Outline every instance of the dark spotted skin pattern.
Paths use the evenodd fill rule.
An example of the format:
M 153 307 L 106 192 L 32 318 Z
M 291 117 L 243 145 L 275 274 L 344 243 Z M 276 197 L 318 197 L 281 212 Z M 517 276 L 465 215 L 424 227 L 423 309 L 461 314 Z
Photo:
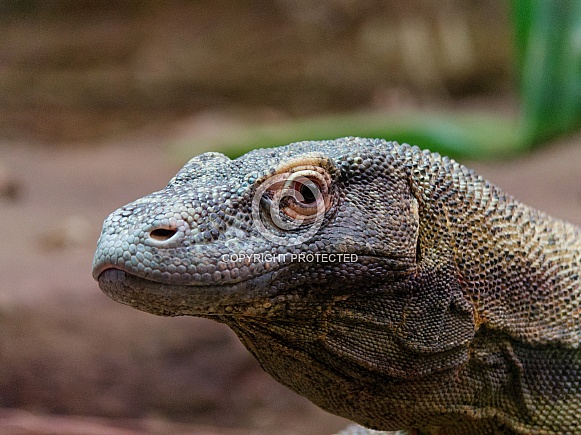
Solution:
M 117 210 L 105 220 L 92 271 L 102 290 L 117 301 L 157 315 L 190 315 L 210 318 L 228 325 L 271 376 L 326 410 L 378 431 L 405 430 L 411 433 L 581 433 L 581 229 L 526 206 L 455 161 L 408 145 L 369 139 L 346 138 L 330 141 L 297 143 L 276 149 L 255 150 L 233 161 L 218 153 L 206 153 L 191 160 L 165 188 Z M 313 221 L 313 194 L 302 201 L 282 200 L 280 210 L 272 205 L 282 188 L 272 177 L 304 174 L 318 186 L 322 210 Z M 310 257 L 311 261 L 279 260 L 300 254 L 357 254 L 341 261 Z M 264 217 L 273 210 L 287 223 L 302 219 L 300 226 L 287 230 Z M 258 218 L 277 240 L 271 241 L 255 224 Z M 262 255 L 240 261 L 238 253 Z M 252 202 L 265 183 L 273 185 Z M 299 192 L 294 180 L 287 185 Z

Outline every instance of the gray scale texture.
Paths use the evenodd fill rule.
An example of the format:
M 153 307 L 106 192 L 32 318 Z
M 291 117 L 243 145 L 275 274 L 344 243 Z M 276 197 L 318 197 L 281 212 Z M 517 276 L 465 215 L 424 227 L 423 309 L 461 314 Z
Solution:
M 346 138 L 330 141 L 302 142 L 275 149 L 257 149 L 233 161 L 216 152 L 193 157 L 165 188 L 114 211 L 105 221 L 94 260 L 93 273 L 103 291 L 117 301 L 154 314 L 203 316 L 228 325 L 271 376 L 326 410 L 374 430 L 416 433 L 581 433 L 581 228 L 525 206 L 456 161 L 412 146 L 372 139 Z M 307 166 L 329 175 L 328 202 L 314 235 L 298 244 L 270 242 L 257 228 L 252 211 L 254 195 L 264 182 Z M 358 254 L 355 262 L 282 261 L 274 254 Z M 283 240 L 296 241 L 314 225 L 310 221 L 289 232 L 272 225 L 269 230 Z M 232 261 L 229 256 L 237 254 L 273 254 L 263 261 Z M 260 203 L 262 217 L 270 206 L 268 194 Z M 355 427 L 351 433 L 372 435 L 377 432 Z

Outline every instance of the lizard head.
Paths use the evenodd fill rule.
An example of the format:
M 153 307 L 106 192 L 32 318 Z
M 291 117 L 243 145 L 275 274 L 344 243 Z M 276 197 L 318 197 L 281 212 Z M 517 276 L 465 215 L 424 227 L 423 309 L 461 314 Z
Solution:
M 422 269 L 420 248 L 422 189 L 412 178 L 426 175 L 420 160 L 426 155 L 417 148 L 379 140 L 346 138 L 329 141 L 297 143 L 274 149 L 257 149 L 233 161 L 219 153 L 205 153 L 189 161 L 164 189 L 122 207 L 105 220 L 93 264 L 93 276 L 107 295 L 122 303 L 158 315 L 190 315 L 211 318 L 228 325 L 274 378 L 330 411 L 363 423 L 370 422 L 352 402 L 354 395 L 395 386 L 384 395 L 395 399 L 405 391 L 400 382 L 455 368 L 466 362 L 464 345 L 473 333 L 471 308 L 454 303 L 454 285 L 447 281 L 435 289 L 420 274 L 452 276 L 437 269 L 446 263 L 438 261 Z M 385 414 L 386 421 L 397 421 L 397 410 L 392 416 Z
M 296 297 L 319 303 L 348 286 L 379 280 L 410 269 L 414 266 L 418 223 L 417 201 L 412 196 L 402 169 L 387 162 L 392 144 L 381 141 L 366 141 L 352 138 L 338 141 L 298 143 L 277 149 L 255 150 L 233 161 L 220 153 L 205 153 L 190 160 L 165 188 L 118 209 L 105 220 L 94 259 L 93 275 L 105 293 L 118 301 L 155 314 L 167 315 L 278 316 L 290 311 Z M 312 309 L 302 306 L 296 314 Z

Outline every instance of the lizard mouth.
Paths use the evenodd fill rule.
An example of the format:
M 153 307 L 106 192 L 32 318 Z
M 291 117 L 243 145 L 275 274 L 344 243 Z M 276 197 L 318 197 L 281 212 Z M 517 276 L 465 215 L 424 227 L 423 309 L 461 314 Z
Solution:
M 192 284 L 170 284 L 147 279 L 113 266 L 105 266 L 100 269 L 97 278 L 100 289 L 108 296 L 118 302 L 149 313 L 165 316 L 178 316 L 182 315 L 205 316 L 230 315 L 241 314 L 240 307 L 251 305 L 258 300 L 263 300 L 267 293 L 272 281 L 272 272 L 268 272 L 264 275 L 233 283 L 190 285 Z
M 293 279 L 296 269 L 300 263 L 289 263 L 283 267 L 262 272 L 262 274 L 239 277 L 235 281 L 223 282 L 168 282 L 138 275 L 116 265 L 105 264 L 95 267 L 94 274 L 101 290 L 108 296 L 118 302 L 149 313 L 165 316 L 189 315 L 202 317 L 259 315 L 274 305 L 272 301 L 281 292 L 300 289 L 305 291 L 312 286 L 308 275 L 301 275 L 303 279 Z M 403 273 L 410 273 L 410 269 L 405 264 L 393 259 L 371 256 L 361 256 L 362 264 L 352 263 L 365 268 L 368 263 L 377 264 L 380 259 L 383 266 L 381 276 L 377 279 L 383 281 L 392 279 L 396 275 Z M 345 277 L 336 280 L 342 283 L 341 288 L 348 284 Z
M 240 284 L 261 277 L 250 277 L 233 282 L 217 284 L 215 283 L 176 283 L 170 284 L 163 281 L 148 277 L 144 277 L 121 268 L 113 266 L 104 266 L 101 268 L 96 270 L 94 274 L 100 287 L 102 283 L 106 285 L 114 283 L 125 282 L 139 282 L 148 283 L 148 287 L 153 287 L 157 286 L 170 287 L 188 288 L 192 289 L 199 288 L 205 289 L 210 288 L 220 289 L 233 288 Z M 268 271 L 265 275 L 269 275 Z

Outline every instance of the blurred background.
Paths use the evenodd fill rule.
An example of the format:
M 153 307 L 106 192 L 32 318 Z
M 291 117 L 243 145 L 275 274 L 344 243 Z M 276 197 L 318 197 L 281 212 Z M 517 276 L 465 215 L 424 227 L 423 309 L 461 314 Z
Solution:
M 70 141 L 99 139 L 155 123 L 159 125 L 197 113 L 211 111 L 256 112 L 259 120 L 265 116 L 281 119 L 351 111 L 358 109 L 389 109 L 403 104 L 407 107 L 468 97 L 497 98 L 513 89 L 511 57 L 512 45 L 508 4 L 502 0 L 454 1 L 413 0 L 408 2 L 368 0 L 333 0 L 329 1 L 287 0 L 237 2 L 228 0 L 206 1 L 175 1 L 131 0 L 122 2 L 13 0 L 2 2 L 0 91 L 2 135 L 15 138 L 25 136 L 38 140 Z
M 269 378 L 225 326 L 194 318 L 158 318 L 109 301 L 91 278 L 91 260 L 103 219 L 114 209 L 162 187 L 191 156 L 207 150 L 222 151 L 234 157 L 256 146 L 272 146 L 297 140 L 357 135 L 405 141 L 456 157 L 525 202 L 581 225 L 580 137 L 578 131 L 581 108 L 581 5 L 575 0 L 445 0 L 372 0 L 176 1 L 130 0 L 122 2 L 55 0 L 13 0 L 0 3 L 0 293 L 0 433 L 140 434 L 331 434 L 349 422 L 327 414 Z

